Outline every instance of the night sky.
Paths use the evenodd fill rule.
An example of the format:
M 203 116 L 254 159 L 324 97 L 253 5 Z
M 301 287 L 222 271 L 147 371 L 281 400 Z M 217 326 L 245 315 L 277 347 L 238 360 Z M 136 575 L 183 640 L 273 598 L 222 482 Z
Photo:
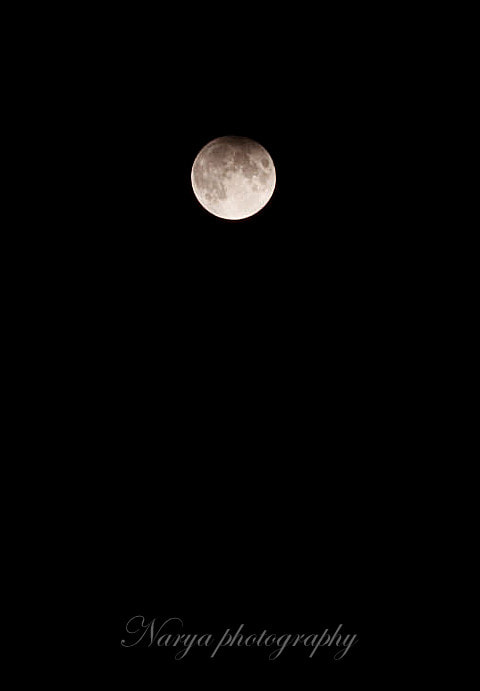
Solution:
M 314 671 L 287 666 L 300 689 L 323 678 L 336 688 L 351 688 L 352 678 L 372 679 L 376 645 L 370 634 L 392 602 L 385 596 L 392 566 L 380 527 L 391 522 L 388 547 L 395 541 L 397 497 L 384 468 L 402 456 L 402 440 L 392 394 L 408 376 L 408 363 L 398 355 L 403 346 L 401 299 L 407 289 L 401 267 L 413 239 L 400 202 L 409 187 L 398 160 L 403 138 L 395 61 L 387 55 L 391 24 L 380 33 L 370 19 L 341 10 L 337 16 L 270 14 L 258 22 L 246 10 L 211 24 L 202 11 L 195 17 L 185 8 L 186 17 L 109 17 L 108 40 L 96 65 L 85 114 L 90 172 L 85 176 L 84 289 L 95 346 L 93 399 L 104 410 L 99 422 L 101 480 L 109 490 L 106 510 L 111 517 L 112 572 L 120 633 L 126 618 L 144 610 L 153 615 L 182 616 L 204 629 L 248 617 L 253 629 L 268 621 L 279 629 L 308 629 L 348 621 L 367 641 L 339 675 L 328 663 Z M 277 187 L 267 207 L 243 221 L 225 221 L 205 212 L 194 196 L 189 179 L 193 160 L 204 144 L 224 134 L 249 137 L 268 149 L 276 167 Z M 129 680 L 162 677 L 159 651 L 147 658 L 121 656 L 120 675 Z M 175 667 L 168 667 L 172 685 L 178 683 Z M 374 489 L 379 477 L 385 478 L 381 493 Z

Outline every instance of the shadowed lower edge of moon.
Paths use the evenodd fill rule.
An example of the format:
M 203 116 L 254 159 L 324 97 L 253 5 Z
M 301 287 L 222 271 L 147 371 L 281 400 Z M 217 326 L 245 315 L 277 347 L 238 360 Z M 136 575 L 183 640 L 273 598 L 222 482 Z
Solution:
M 273 194 L 276 184 L 276 173 L 273 161 L 267 150 L 256 141 L 243 137 L 219 137 L 206 144 L 200 151 L 194 161 L 191 173 L 191 181 L 195 196 L 202 207 L 211 214 L 225 220 L 241 220 L 253 216 L 266 206 Z

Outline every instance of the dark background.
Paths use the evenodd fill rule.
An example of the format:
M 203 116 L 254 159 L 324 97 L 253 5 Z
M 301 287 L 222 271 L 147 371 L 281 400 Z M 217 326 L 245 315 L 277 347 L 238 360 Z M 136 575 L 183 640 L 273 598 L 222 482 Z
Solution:
M 75 306 L 88 328 L 75 331 L 86 435 L 78 443 L 93 461 L 91 500 L 100 513 L 97 588 L 101 600 L 112 604 L 108 641 L 116 685 L 172 684 L 287 679 L 303 688 L 325 682 L 332 688 L 348 688 L 353 683 L 391 685 L 393 671 L 386 663 L 389 636 L 402 621 L 402 585 L 410 578 L 401 556 L 402 500 L 398 489 L 405 476 L 406 427 L 417 422 L 409 419 L 411 341 L 402 329 L 418 245 L 405 202 L 414 193 L 405 174 L 406 123 L 411 115 L 400 97 L 399 65 L 405 53 L 391 50 L 396 30 L 393 20 L 339 11 L 338 16 L 272 13 L 252 21 L 249 10 L 211 22 L 203 8 L 199 16 L 189 16 L 116 14 L 96 21 L 82 55 L 89 66 L 84 99 L 78 98 L 79 177 L 73 238 L 65 268 L 79 276 Z M 244 623 L 249 631 L 316 632 L 341 623 L 361 641 L 339 664 L 318 653 L 313 661 L 286 650 L 274 666 L 242 649 L 211 662 L 203 651 L 193 651 L 182 663 L 172 663 L 169 649 L 121 650 L 126 621 L 136 614 L 159 618 L 182 617 L 187 631 L 218 631 Z M 231 133 L 260 141 L 273 157 L 277 186 L 269 205 L 251 219 L 231 223 L 208 214 L 196 201 L 190 183 L 191 166 L 199 150 L 213 138 Z

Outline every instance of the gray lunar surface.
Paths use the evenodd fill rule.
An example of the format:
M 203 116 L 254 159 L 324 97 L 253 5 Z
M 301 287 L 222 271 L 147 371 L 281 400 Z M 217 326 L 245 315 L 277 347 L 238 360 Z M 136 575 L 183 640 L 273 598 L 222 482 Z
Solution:
M 246 218 L 255 214 L 265 206 L 272 196 L 276 181 L 276 172 L 272 159 L 264 147 L 249 138 L 232 136 L 225 136 L 213 140 L 201 149 L 193 164 L 191 176 L 194 193 L 201 205 L 212 214 L 221 218 L 235 220 Z

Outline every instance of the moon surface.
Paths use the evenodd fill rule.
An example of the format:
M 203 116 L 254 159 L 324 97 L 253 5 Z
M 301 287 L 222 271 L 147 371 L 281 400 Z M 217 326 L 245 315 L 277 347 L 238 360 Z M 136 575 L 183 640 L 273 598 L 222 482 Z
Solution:
M 203 147 L 195 159 L 191 174 L 192 186 L 196 197 L 202 206 L 212 214 L 223 219 L 238 220 L 252 216 L 262 209 L 271 198 L 276 184 L 276 172 L 272 159 L 264 147 L 249 138 L 234 136 L 225 136 L 214 139 Z

